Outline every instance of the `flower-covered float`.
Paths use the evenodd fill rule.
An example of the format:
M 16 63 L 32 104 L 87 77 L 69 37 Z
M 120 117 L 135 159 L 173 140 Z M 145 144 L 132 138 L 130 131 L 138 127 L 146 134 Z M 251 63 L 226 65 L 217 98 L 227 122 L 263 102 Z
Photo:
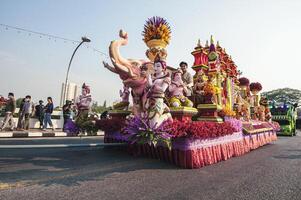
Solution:
M 239 78 L 237 67 L 231 58 L 219 44 L 215 44 L 211 36 L 210 45 L 207 41 L 203 47 L 199 40 L 193 52 L 194 62 L 192 68 L 195 72 L 193 79 L 193 86 L 186 84 L 183 80 L 184 72 L 180 69 L 176 69 L 166 66 L 167 53 L 166 46 L 170 43 L 171 29 L 166 20 L 160 17 L 154 17 L 147 20 L 143 33 L 144 41 L 148 48 L 146 52 L 147 59 L 127 59 L 122 57 L 119 51 L 120 47 L 127 45 L 129 37 L 127 33 L 121 30 L 119 34 L 120 38 L 111 42 L 109 49 L 112 65 L 104 63 L 105 68 L 120 76 L 123 84 L 123 89 L 120 93 L 122 100 L 109 114 L 109 118 L 97 121 L 97 126 L 105 132 L 105 143 L 127 142 L 129 152 L 134 155 L 144 155 L 173 163 L 184 168 L 197 168 L 244 154 L 252 150 L 276 140 L 276 132 L 279 128 L 278 124 L 271 121 L 270 113 L 266 104 L 261 104 L 259 92 L 262 88 L 260 83 L 249 83 L 248 78 Z M 129 109 L 129 96 L 131 92 L 133 107 Z M 192 95 L 187 97 L 187 92 L 190 88 Z

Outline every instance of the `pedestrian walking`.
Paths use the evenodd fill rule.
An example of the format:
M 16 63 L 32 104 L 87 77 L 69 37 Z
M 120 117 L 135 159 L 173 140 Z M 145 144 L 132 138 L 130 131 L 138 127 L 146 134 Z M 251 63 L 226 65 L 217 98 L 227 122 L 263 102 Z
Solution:
M 8 101 L 6 103 L 5 112 L 5 116 L 3 122 L 3 123 L 0 128 L 0 131 L 4 130 L 8 125 L 10 126 L 10 130 L 14 130 L 15 126 L 14 120 L 13 119 L 13 115 L 15 111 L 16 107 L 16 101 L 14 97 L 14 94 L 10 92 L 8 95 Z
M 39 121 L 40 125 L 40 129 L 43 129 L 43 124 L 45 112 L 44 108 L 45 106 L 43 105 L 43 101 L 41 100 L 39 100 L 39 104 L 35 106 L 35 114 L 37 118 Z
M 34 108 L 33 103 L 31 101 L 31 97 L 32 96 L 28 95 L 25 97 L 25 101 L 24 104 L 22 108 L 22 116 L 24 116 L 24 129 L 27 130 L 29 129 L 29 120 L 31 116 L 32 112 L 33 114 Z
M 54 127 L 51 119 L 51 115 L 53 111 L 54 105 L 53 107 L 53 102 L 51 97 L 48 97 L 47 100 L 48 103 L 46 105 L 44 109 L 45 111 L 44 119 L 44 123 L 43 130 L 46 130 L 47 128 L 48 123 L 52 129 L 53 131 L 54 129 Z
M 18 115 L 18 117 L 17 130 L 23 130 L 24 128 L 24 115 L 22 115 L 22 112 L 25 101 L 26 98 L 23 98 L 20 104 Z

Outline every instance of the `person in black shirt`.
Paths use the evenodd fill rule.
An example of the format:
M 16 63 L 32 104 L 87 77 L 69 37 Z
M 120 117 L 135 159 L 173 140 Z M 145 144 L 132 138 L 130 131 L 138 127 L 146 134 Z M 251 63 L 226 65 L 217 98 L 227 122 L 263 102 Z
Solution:
M 36 105 L 35 108 L 35 114 L 40 123 L 40 129 L 44 128 L 43 127 L 43 122 L 45 113 L 44 108 L 43 102 L 41 99 L 39 102 L 39 105 Z

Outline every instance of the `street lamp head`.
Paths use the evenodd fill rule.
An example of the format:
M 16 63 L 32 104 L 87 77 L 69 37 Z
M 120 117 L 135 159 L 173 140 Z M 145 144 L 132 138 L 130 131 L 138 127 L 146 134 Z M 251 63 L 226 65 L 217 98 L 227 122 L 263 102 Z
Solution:
M 91 42 L 91 40 L 90 39 L 86 37 L 83 37 L 81 38 L 83 42 Z

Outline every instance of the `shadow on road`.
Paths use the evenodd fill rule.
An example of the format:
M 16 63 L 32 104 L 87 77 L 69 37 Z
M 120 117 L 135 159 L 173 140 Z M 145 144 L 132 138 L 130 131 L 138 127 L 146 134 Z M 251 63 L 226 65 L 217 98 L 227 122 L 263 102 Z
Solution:
M 178 169 L 175 167 L 167 163 L 161 162 L 158 160 L 139 157 L 133 157 L 129 155 L 124 147 L 112 147 L 108 148 L 92 148 L 80 149 L 76 148 L 64 149 L 34 149 L 12 150 L 5 150 L 6 152 L 0 151 L 0 183 L 12 183 L 21 182 L 27 185 L 40 184 L 45 185 L 60 184 L 69 186 L 74 185 L 78 185 L 81 181 L 96 180 L 104 179 L 111 176 L 115 176 L 121 173 L 126 173 L 131 171 L 153 169 Z
M 279 159 L 301 159 L 301 155 L 284 155 L 280 156 L 274 156 L 274 158 Z
M 288 151 L 288 154 L 286 155 L 282 155 L 274 156 L 274 158 L 279 159 L 293 159 L 291 160 L 297 159 L 301 159 L 301 151 L 300 149 L 288 149 L 284 151 Z M 295 154 L 292 155 L 292 152 L 300 153 L 300 154 L 297 155 Z

